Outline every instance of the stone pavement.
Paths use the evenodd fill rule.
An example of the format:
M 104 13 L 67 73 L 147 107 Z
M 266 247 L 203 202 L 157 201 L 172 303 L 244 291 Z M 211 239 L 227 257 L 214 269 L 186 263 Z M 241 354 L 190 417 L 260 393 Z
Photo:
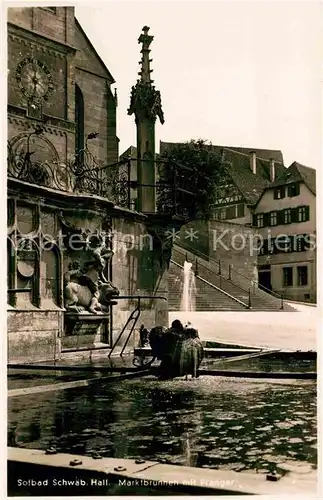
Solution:
M 317 340 L 316 334 L 319 316 L 317 307 L 303 306 L 297 306 L 300 312 L 253 312 L 249 311 L 243 312 L 171 312 L 169 316 L 170 322 L 177 318 L 185 322 L 189 321 L 198 329 L 201 340 L 211 340 L 242 345 L 250 347 L 263 347 L 296 350 L 317 350 Z

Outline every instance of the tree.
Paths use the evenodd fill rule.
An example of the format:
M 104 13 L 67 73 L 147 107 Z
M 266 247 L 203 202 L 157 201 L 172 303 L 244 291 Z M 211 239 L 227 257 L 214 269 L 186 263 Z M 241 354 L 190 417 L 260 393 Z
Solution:
M 223 174 L 223 168 L 220 155 L 215 150 L 212 144 L 200 139 L 178 144 L 174 144 L 160 156 L 159 168 L 158 169 L 159 178 L 157 190 L 157 210 L 160 214 L 171 215 L 180 215 L 191 220 L 198 219 L 208 219 L 211 217 L 215 200 L 215 194 L 216 188 Z

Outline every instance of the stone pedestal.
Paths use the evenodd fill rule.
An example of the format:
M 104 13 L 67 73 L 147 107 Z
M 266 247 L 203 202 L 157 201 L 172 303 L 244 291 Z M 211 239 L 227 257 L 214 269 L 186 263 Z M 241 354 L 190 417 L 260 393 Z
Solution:
M 110 344 L 109 334 L 110 314 L 99 314 L 66 312 L 64 316 L 64 336 L 62 339 L 62 349 L 83 348 L 89 348 L 94 347 L 98 344 L 103 343 Z

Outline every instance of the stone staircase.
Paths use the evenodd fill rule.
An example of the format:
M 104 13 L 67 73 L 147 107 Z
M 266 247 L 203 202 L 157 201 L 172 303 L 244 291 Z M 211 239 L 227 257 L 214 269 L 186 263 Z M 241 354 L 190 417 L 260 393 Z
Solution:
M 257 284 L 246 277 L 232 271 L 221 269 L 218 262 L 204 259 L 204 258 L 175 245 L 172 254 L 172 262 L 170 267 L 169 282 L 170 295 L 173 295 L 173 291 L 177 285 L 176 292 L 178 295 L 178 302 L 174 296 L 171 303 L 171 307 L 179 307 L 181 292 L 179 288 L 182 281 L 182 270 L 178 265 L 183 266 L 186 259 L 193 264 L 193 270 L 197 273 L 196 280 L 197 287 L 196 310 L 231 311 L 239 310 L 252 311 L 275 311 L 296 312 L 296 309 L 282 301 L 280 297 L 272 295 L 258 288 Z M 211 284 L 219 289 L 212 288 Z
M 196 285 L 196 294 L 195 311 L 239 311 L 248 310 L 247 307 L 237 301 L 226 294 L 223 290 L 218 290 L 214 285 L 207 283 L 203 278 L 196 277 L 195 283 Z M 168 299 L 169 311 L 179 311 L 182 293 L 183 271 L 182 267 L 173 261 L 170 263 L 168 283 L 169 287 L 169 294 Z

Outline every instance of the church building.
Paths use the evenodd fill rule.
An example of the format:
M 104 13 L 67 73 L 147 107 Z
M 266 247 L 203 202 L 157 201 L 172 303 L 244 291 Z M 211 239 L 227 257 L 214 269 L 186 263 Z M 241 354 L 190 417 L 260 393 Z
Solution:
M 118 140 L 116 128 L 117 101 L 112 87 L 115 81 L 110 71 L 97 53 L 75 16 L 73 7 L 18 7 L 8 9 L 8 233 L 7 241 L 8 321 L 8 353 L 10 362 L 54 361 L 70 354 L 92 357 L 96 353 L 107 353 L 117 341 L 122 345 L 129 335 L 129 344 L 135 345 L 141 321 L 148 327 L 167 323 L 167 268 L 163 260 L 161 246 L 145 214 L 120 206 L 116 188 L 118 181 Z M 96 261 L 99 267 L 100 280 L 104 279 L 107 293 L 117 290 L 119 295 L 99 311 L 102 299 L 93 276 Z M 85 310 L 81 303 L 90 299 L 94 301 Z M 138 306 L 138 295 L 147 297 Z M 82 297 L 80 290 L 90 294 Z

